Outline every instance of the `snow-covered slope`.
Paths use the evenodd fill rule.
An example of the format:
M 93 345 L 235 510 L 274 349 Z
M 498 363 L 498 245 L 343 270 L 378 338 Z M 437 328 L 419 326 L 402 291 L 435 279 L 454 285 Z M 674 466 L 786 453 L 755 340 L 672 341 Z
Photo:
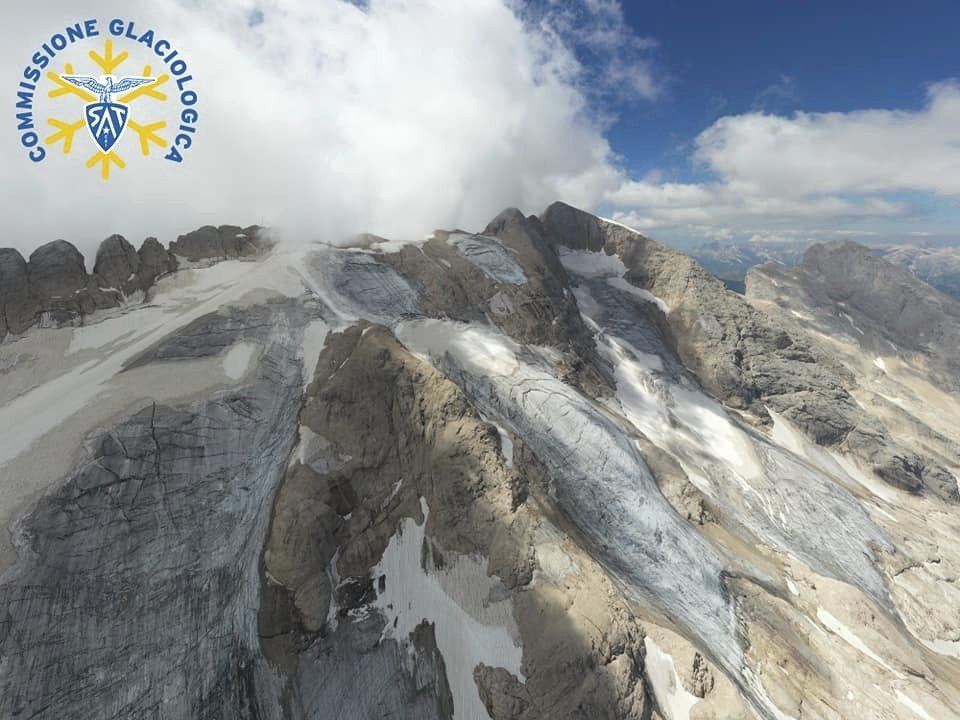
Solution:
M 23 263 L 24 292 L 0 292 L 0 306 L 17 309 L 18 324 L 0 345 L 0 519 L 7 530 L 0 558 L 0 717 L 329 718 L 945 718 L 960 717 L 960 531 L 956 498 L 918 469 L 913 484 L 887 468 L 909 454 L 957 481 L 960 398 L 936 383 L 915 351 L 877 356 L 853 337 L 829 340 L 797 319 L 810 308 L 775 308 L 728 293 L 693 261 L 629 230 L 557 203 L 538 220 L 507 210 L 479 234 L 439 233 L 425 243 L 268 249 L 249 229 L 204 229 L 179 240 L 163 271 L 97 305 L 66 305 L 29 292 L 32 263 Z M 100 300 L 107 265 L 74 283 Z M 112 238 L 108 249 L 134 262 L 126 243 Z

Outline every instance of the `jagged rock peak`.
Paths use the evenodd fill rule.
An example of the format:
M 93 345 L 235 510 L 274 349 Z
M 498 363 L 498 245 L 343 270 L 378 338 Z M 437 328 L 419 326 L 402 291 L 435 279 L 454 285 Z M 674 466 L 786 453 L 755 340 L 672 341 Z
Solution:
M 168 273 L 177 271 L 178 262 L 175 256 L 169 251 L 154 237 L 147 237 L 138 251 L 140 262 L 139 272 L 144 285 L 152 285 L 157 278 Z
M 73 244 L 61 239 L 40 246 L 30 256 L 28 264 L 28 273 L 31 292 L 38 298 L 45 299 L 56 297 L 65 297 L 86 286 L 88 278 L 82 253 Z
M 558 201 L 550 205 L 541 216 L 540 220 L 548 236 L 555 242 L 572 249 L 582 250 L 599 251 L 603 249 L 606 242 L 606 237 L 602 229 L 600 219 L 587 212 Z
M 21 333 L 31 326 L 35 314 L 34 303 L 30 296 L 29 290 L 27 262 L 17 250 L 3 247 L 0 251 L 0 341 L 8 333 Z
M 528 219 L 519 209 L 511 207 L 502 211 L 492 220 L 488 224 L 482 234 L 489 235 L 498 235 L 511 225 L 525 225 L 536 218 Z
M 120 289 L 126 294 L 142 288 L 137 276 L 141 263 L 140 258 L 135 248 L 123 237 L 115 234 L 102 241 L 97 253 L 94 268 L 94 273 L 102 287 Z

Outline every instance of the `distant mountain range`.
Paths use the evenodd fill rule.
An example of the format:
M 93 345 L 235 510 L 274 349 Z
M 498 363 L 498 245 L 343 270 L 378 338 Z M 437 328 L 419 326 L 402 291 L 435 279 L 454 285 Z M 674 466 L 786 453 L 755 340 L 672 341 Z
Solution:
M 753 242 L 732 244 L 715 241 L 700 246 L 692 254 L 704 267 L 725 283 L 727 287 L 740 293 L 744 292 L 744 279 L 749 268 L 768 262 L 777 262 L 791 267 L 800 260 L 805 250 L 812 245 L 813 241 L 801 241 L 789 243 L 771 243 Z M 871 247 L 872 252 L 893 264 L 909 271 L 917 278 L 954 297 L 960 297 L 960 245 L 937 247 L 928 247 L 906 243 Z

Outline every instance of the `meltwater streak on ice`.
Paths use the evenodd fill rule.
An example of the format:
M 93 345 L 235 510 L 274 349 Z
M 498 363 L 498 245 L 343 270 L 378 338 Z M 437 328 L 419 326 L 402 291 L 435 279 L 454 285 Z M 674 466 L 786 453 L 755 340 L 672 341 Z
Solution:
M 605 281 L 581 277 L 577 295 L 586 320 L 601 331 L 597 335 L 598 350 L 612 363 L 618 388 L 614 409 L 659 446 L 674 455 L 697 487 L 756 535 L 780 551 L 797 556 L 818 572 L 855 585 L 896 615 L 872 556 L 872 546 L 886 550 L 894 549 L 888 538 L 873 522 L 857 499 L 823 472 L 758 433 L 740 427 L 730 419 L 723 407 L 696 386 L 638 311 L 634 297 Z

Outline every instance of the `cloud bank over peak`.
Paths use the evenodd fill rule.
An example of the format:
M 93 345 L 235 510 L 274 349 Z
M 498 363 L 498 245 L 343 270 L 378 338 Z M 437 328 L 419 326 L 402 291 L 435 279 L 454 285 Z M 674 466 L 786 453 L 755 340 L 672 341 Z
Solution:
M 639 57 L 647 42 L 630 34 L 614 1 L 594 0 L 537 7 L 499 0 L 371 0 L 363 5 L 337 0 L 194 0 L 166 3 L 93 1 L 84 5 L 81 19 L 73 2 L 57 0 L 10 10 L 6 25 L 18 28 L 18 39 L 0 51 L 11 93 L 30 54 L 57 29 L 87 17 L 131 19 L 175 39 L 197 80 L 200 118 L 196 142 L 181 167 L 155 159 L 130 166 L 106 183 L 82 165 L 92 147 L 63 158 L 57 150 L 39 167 L 14 152 L 1 175 L 8 206 L 8 242 L 26 251 L 58 236 L 76 242 L 88 256 L 101 238 L 118 231 L 137 241 L 149 233 L 165 241 L 202 223 L 267 223 L 293 239 L 335 241 L 362 230 L 399 238 L 417 238 L 438 226 L 480 227 L 505 205 L 535 212 L 558 197 L 593 208 L 622 178 L 585 88 L 598 65 L 584 65 L 564 23 L 571 10 L 590 22 L 595 36 L 586 41 L 612 74 L 632 68 L 645 73 L 630 91 L 641 97 L 655 96 L 656 82 Z M 19 142 L 11 117 L 6 143 Z M 136 154 L 135 137 L 124 137 L 130 155 Z M 78 65 L 92 45 L 76 52 Z
M 106 183 L 83 165 L 93 148 L 86 134 L 69 157 L 52 147 L 48 160 L 37 166 L 25 158 L 12 112 L 5 136 L 10 152 L 0 176 L 6 202 L 7 244 L 29 251 L 59 237 L 76 243 L 90 260 L 100 239 L 117 232 L 136 242 L 151 234 L 166 242 L 202 224 L 265 224 L 294 241 L 337 242 L 362 231 L 400 239 L 418 239 L 436 227 L 480 228 L 506 205 L 537 213 L 556 198 L 596 211 L 678 244 L 709 238 L 724 240 L 834 234 L 843 228 L 865 236 L 897 222 L 903 233 L 931 230 L 909 224 L 918 214 L 916 195 L 953 199 L 960 196 L 960 85 L 951 80 L 929 86 L 926 105 L 916 110 L 877 109 L 838 113 L 772 112 L 799 101 L 800 93 L 790 76 L 760 93 L 752 111 L 719 118 L 696 137 L 686 157 L 690 165 L 630 178 L 605 136 L 618 112 L 642 110 L 661 100 L 672 80 L 656 63 L 656 41 L 630 27 L 618 0 L 277 0 L 89 0 L 80 11 L 72 0 L 44 0 L 7 9 L 6 22 L 17 33 L 0 50 L 0 78 L 13 95 L 31 54 L 56 31 L 87 18 L 132 20 L 171 39 L 189 62 L 199 99 L 198 134 L 182 166 L 138 155 L 136 137 L 123 137 L 121 152 L 129 167 Z M 38 90 L 36 111 L 41 137 L 49 137 L 47 89 Z M 94 42 L 67 51 L 54 63 L 74 62 L 79 73 Z

